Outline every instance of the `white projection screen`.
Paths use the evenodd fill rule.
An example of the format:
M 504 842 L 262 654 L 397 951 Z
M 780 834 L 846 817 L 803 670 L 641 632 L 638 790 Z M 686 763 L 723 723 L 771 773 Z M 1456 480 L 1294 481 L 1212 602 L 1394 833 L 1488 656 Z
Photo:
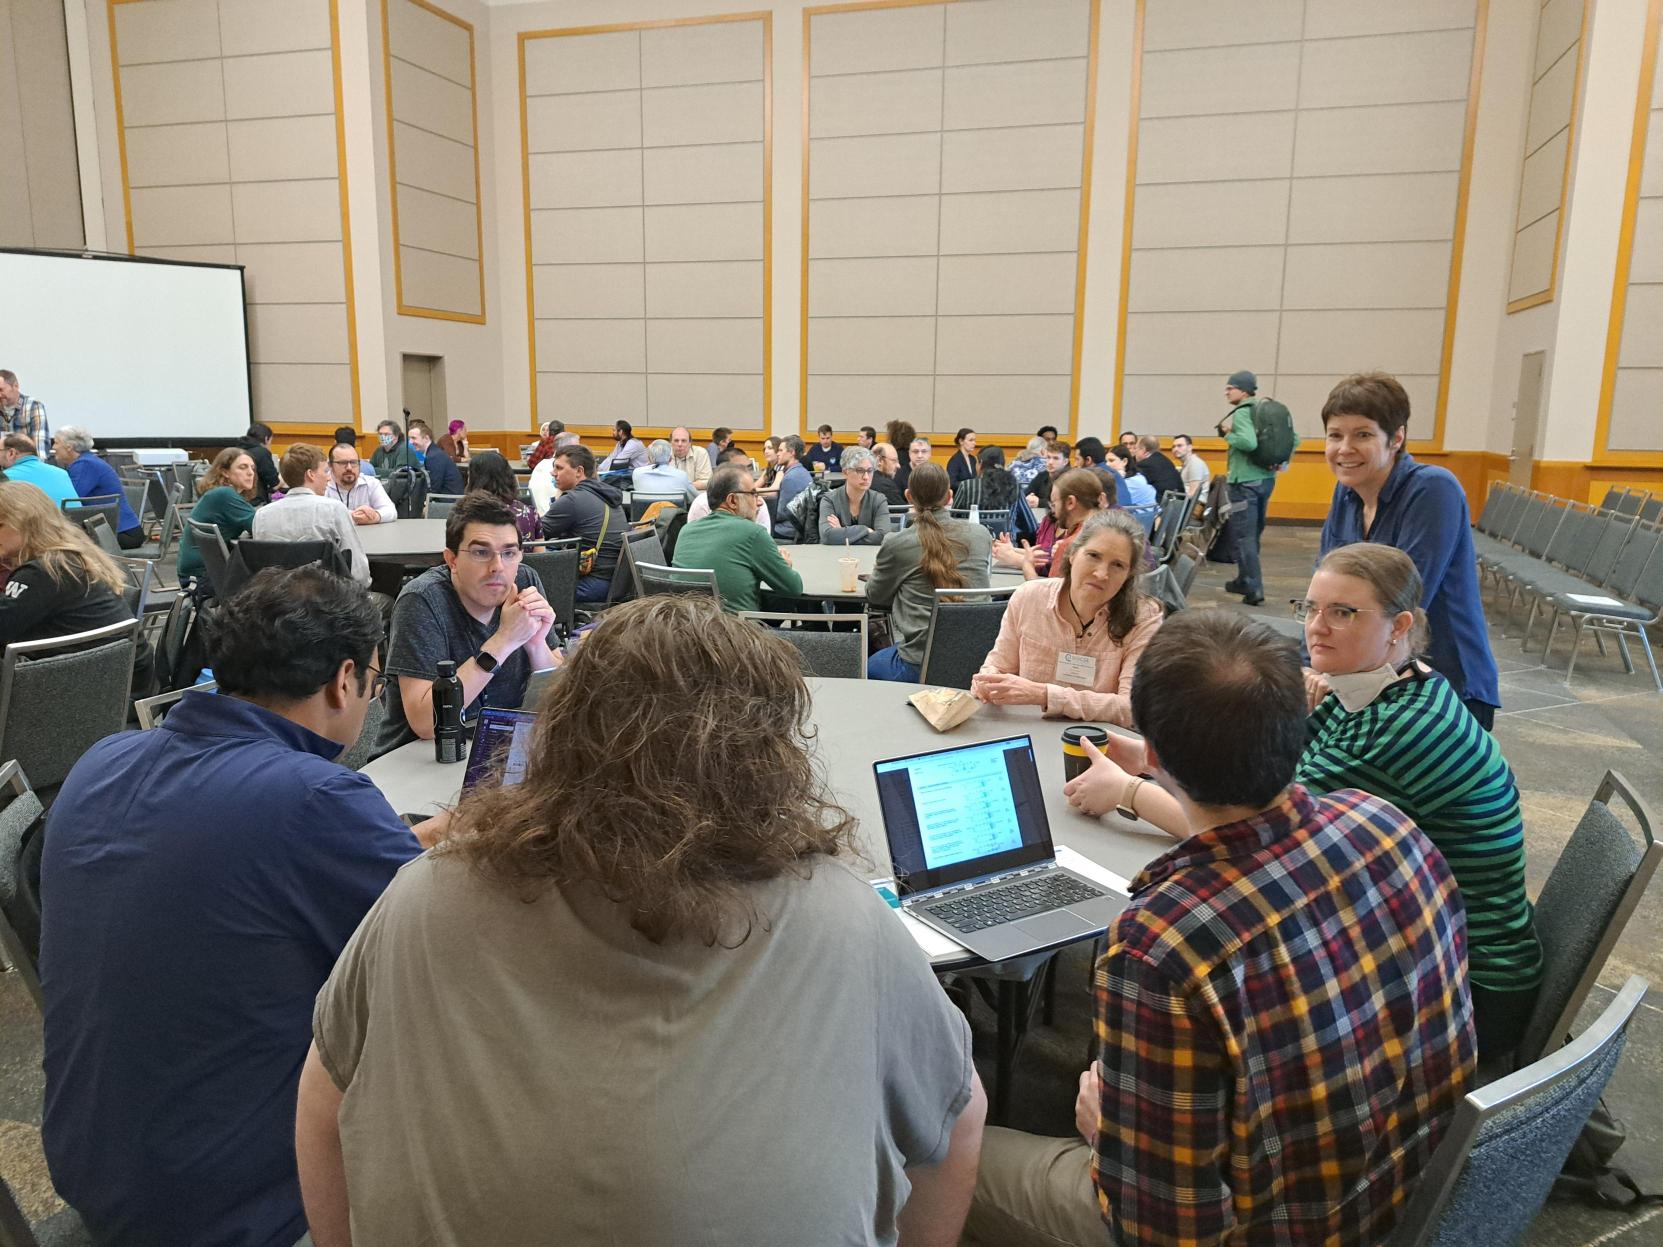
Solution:
M 82 426 L 101 444 L 143 445 L 196 441 L 228 443 L 243 434 L 252 418 L 243 276 L 241 267 L 12 250 L 0 253 L 0 367 L 16 372 L 22 392 L 45 403 L 51 429 Z

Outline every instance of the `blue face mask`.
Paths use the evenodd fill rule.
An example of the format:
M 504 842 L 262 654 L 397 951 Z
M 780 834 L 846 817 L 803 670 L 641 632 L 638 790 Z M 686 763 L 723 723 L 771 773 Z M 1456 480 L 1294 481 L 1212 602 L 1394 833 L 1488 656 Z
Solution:
M 382 433 L 378 439 L 381 446 L 386 449 L 391 449 L 395 444 L 397 439 L 393 434 L 387 433 Z

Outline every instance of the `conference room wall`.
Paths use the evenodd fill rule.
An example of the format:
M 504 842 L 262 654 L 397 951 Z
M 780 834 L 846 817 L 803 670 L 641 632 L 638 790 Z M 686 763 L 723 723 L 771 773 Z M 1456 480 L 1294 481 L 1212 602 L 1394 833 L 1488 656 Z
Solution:
M 77 166 L 65 17 L 61 0 L 0 0 L 0 107 L 0 216 L 0 247 L 78 248 L 84 245 L 79 170 Z

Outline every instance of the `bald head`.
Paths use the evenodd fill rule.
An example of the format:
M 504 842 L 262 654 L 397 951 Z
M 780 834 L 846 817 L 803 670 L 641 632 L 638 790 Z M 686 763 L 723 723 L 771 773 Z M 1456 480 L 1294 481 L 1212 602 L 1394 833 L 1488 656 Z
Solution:
M 670 444 L 674 457 L 680 459 L 687 457 L 692 447 L 692 437 L 689 429 L 678 426 L 672 430 Z

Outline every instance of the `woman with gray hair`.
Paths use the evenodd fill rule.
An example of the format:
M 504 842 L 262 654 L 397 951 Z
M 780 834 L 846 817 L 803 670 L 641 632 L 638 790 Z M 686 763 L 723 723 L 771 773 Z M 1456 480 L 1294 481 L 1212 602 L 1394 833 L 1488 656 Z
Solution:
M 100 457 L 93 453 L 93 437 L 81 426 L 68 425 L 59 429 L 53 441 L 51 454 L 57 464 L 68 472 L 78 496 L 83 498 L 115 496 L 118 504 L 117 542 L 123 550 L 135 549 L 145 544 L 145 535 L 139 518 L 127 500 L 121 481 L 113 469 Z
M 1026 493 L 1033 481 L 1046 466 L 1044 455 L 1047 444 L 1045 439 L 1036 437 L 1030 439 L 1008 470 L 1021 492 Z
M 879 545 L 891 530 L 888 507 L 881 495 L 871 489 L 877 463 L 871 451 L 859 446 L 843 450 L 840 464 L 845 480 L 843 485 L 825 495 L 820 501 L 818 522 L 821 543 L 827 545 Z

